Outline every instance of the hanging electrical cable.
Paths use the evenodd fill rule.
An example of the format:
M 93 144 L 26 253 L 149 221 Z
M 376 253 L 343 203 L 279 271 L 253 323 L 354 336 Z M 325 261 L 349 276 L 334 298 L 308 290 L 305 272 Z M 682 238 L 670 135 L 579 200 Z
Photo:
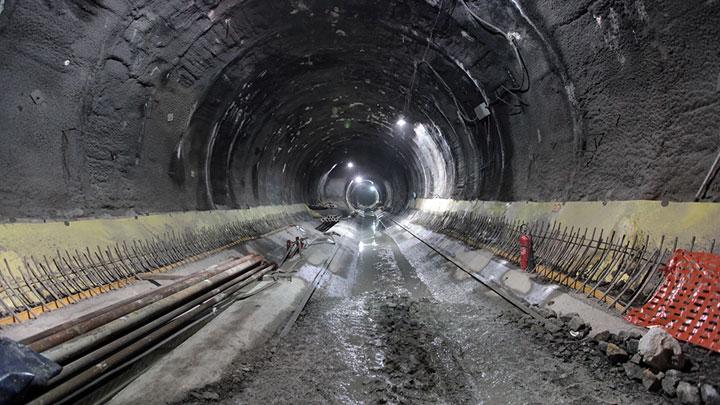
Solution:
M 517 58 L 518 64 L 523 75 L 522 83 L 515 88 L 505 89 L 512 93 L 517 94 L 528 92 L 530 88 L 530 78 L 528 70 L 515 38 L 511 35 L 503 31 L 496 26 L 486 21 L 475 14 L 464 0 L 460 0 L 468 13 L 482 28 L 493 35 L 504 37 L 511 45 Z
M 431 43 L 432 43 L 439 19 L 444 7 L 445 0 L 441 0 L 439 7 L 433 22 L 433 25 L 427 40 L 426 46 L 424 50 L 421 62 L 425 62 L 430 48 Z M 418 65 L 418 61 L 414 61 L 413 68 L 413 73 L 411 76 L 410 84 L 408 88 L 408 92 L 405 101 L 403 112 L 404 115 L 408 115 L 409 113 L 412 97 L 417 76 Z
M 457 110 L 458 116 L 462 119 L 469 122 L 474 122 L 478 120 L 477 117 L 471 119 L 460 104 L 452 89 L 443 78 L 436 70 L 428 61 L 423 60 L 416 63 L 416 66 L 425 65 L 431 71 L 438 82 L 443 85 L 448 93 L 452 98 Z
M 476 122 L 478 117 L 472 117 L 464 110 L 452 89 L 427 59 L 431 44 L 434 38 L 440 17 L 444 9 L 444 1 L 442 1 L 439 6 L 426 46 L 421 59 L 414 61 L 410 83 L 403 108 L 403 116 L 409 115 L 412 99 L 417 81 L 418 70 L 421 65 L 426 65 L 436 79 L 447 91 L 453 100 L 456 107 L 459 118 L 468 122 Z M 489 33 L 496 36 L 501 36 L 509 42 L 517 59 L 519 67 L 522 72 L 522 79 L 520 85 L 513 87 L 508 87 L 502 84 L 499 86 L 505 91 L 516 96 L 530 90 L 530 78 L 528 70 L 515 38 L 511 35 L 506 33 L 496 26 L 484 20 L 475 14 L 464 0 L 460 0 L 462 4 L 473 20 Z M 500 101 L 509 106 L 515 108 L 521 108 L 525 104 L 520 101 L 516 104 L 511 103 L 503 99 L 496 89 L 495 94 L 495 99 L 491 101 L 486 98 L 486 103 L 488 106 Z M 454 0 L 452 7 L 454 12 L 458 0 Z M 508 70 L 511 79 L 513 74 Z

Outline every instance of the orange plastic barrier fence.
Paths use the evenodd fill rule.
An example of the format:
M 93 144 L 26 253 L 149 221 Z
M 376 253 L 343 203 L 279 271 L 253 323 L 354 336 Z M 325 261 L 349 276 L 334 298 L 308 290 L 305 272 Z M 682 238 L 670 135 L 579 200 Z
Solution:
M 720 352 L 720 330 L 718 326 L 720 319 L 720 256 L 715 254 L 677 250 L 665 269 L 665 280 L 654 296 L 643 307 L 631 309 L 626 317 L 627 320 L 637 325 L 646 327 L 656 325 L 662 326 L 677 339 Z

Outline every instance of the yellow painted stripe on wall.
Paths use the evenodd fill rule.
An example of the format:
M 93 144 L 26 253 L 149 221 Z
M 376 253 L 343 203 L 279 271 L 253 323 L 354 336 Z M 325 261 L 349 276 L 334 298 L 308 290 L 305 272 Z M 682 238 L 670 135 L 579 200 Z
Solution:
M 12 223 L 0 225 L 0 258 L 7 259 L 13 269 L 22 264 L 22 258 L 32 256 L 38 257 L 55 255 L 57 249 L 81 250 L 86 247 L 109 246 L 121 241 L 143 240 L 172 231 L 176 233 L 239 221 L 255 221 L 281 214 L 292 215 L 309 211 L 304 203 L 284 206 L 264 206 L 238 210 L 193 211 L 153 214 L 148 216 L 126 217 L 102 219 L 87 219 L 72 221 L 67 225 L 63 222 Z
M 694 235 L 697 239 L 695 249 L 706 249 L 713 238 L 720 242 L 720 203 L 679 203 L 671 202 L 664 206 L 658 201 L 639 200 L 599 202 L 525 202 L 467 201 L 443 199 L 417 199 L 416 208 L 425 211 L 433 212 L 456 211 L 471 211 L 476 215 L 505 216 L 512 220 L 518 219 L 526 222 L 541 221 L 559 221 L 568 226 L 604 229 L 608 232 L 615 231 L 619 234 L 626 234 L 630 237 L 637 235 L 641 241 L 649 234 L 651 246 L 659 245 L 662 234 L 671 244 L 674 237 L 679 237 L 679 247 L 687 247 Z

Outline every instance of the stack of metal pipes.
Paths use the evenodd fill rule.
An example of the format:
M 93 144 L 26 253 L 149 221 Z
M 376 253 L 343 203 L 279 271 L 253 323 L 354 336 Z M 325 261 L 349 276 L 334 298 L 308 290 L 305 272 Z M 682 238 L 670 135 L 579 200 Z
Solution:
M 31 404 L 42 404 L 74 402 L 93 389 L 114 372 L 128 367 L 148 353 L 191 328 L 215 316 L 239 298 L 244 288 L 276 269 L 276 265 L 257 255 L 250 255 L 239 258 L 233 258 L 199 272 L 184 276 L 170 284 L 113 304 L 51 328 L 21 341 L 30 348 L 62 366 L 62 372 L 50 380 L 44 392 L 35 393 L 35 398 L 29 398 Z

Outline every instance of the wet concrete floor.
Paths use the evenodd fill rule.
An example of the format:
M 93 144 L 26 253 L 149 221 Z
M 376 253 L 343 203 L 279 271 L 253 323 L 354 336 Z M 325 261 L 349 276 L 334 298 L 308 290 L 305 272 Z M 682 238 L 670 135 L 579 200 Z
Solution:
M 659 397 L 623 386 L 624 377 L 555 357 L 552 351 L 528 338 L 506 314 L 514 309 L 473 280 L 463 276 L 450 264 L 429 249 L 423 254 L 406 258 L 375 217 L 356 219 L 357 254 L 341 272 L 333 274 L 315 294 L 289 334 L 277 344 L 239 354 L 230 373 L 219 383 L 191 393 L 184 403 L 218 402 L 230 404 L 261 403 L 448 403 L 503 404 L 554 403 L 657 403 Z

